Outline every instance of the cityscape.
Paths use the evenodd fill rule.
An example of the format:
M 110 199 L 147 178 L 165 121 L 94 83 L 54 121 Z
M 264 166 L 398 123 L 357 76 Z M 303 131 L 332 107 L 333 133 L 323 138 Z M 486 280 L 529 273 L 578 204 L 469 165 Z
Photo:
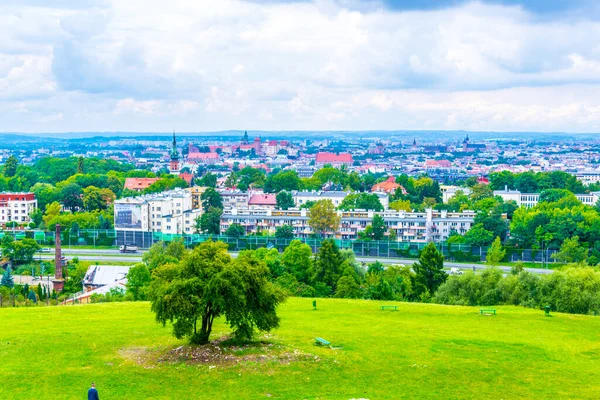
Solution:
M 0 282 L 0 398 L 114 399 L 528 399 L 597 398 L 600 315 L 600 137 L 599 58 L 595 39 L 600 27 L 600 5 L 588 0 L 440 0 L 421 2 L 386 0 L 215 0 L 159 2 L 91 0 L 78 3 L 28 0 L 18 4 L 0 4 L 0 27 L 7 34 L 0 42 Z

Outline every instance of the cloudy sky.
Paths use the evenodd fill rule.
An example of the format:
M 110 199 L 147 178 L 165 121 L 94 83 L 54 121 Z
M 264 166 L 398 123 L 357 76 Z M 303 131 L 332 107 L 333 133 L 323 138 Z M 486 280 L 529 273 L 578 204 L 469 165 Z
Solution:
M 489 0 L 483 1 L 435 0 L 0 0 L 0 132 L 130 131 L 207 131 L 237 129 L 287 130 L 465 129 L 470 130 L 600 132 L 600 2 L 579 0 Z

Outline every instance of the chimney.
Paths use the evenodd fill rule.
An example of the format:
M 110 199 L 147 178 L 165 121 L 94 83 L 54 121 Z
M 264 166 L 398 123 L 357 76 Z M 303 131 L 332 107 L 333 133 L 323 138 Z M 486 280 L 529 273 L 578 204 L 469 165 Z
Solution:
M 55 233 L 55 277 L 53 281 L 53 285 L 54 289 L 57 293 L 62 291 L 64 286 L 64 281 L 62 271 L 62 262 L 61 239 L 61 226 L 57 223 Z

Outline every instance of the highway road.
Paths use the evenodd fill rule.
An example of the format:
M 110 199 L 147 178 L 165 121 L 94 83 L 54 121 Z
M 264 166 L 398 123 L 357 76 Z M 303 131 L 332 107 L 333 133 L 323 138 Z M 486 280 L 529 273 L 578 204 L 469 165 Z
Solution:
M 83 261 L 110 262 L 129 262 L 134 263 L 142 261 L 142 257 L 145 251 L 143 250 L 133 254 L 122 254 L 116 249 L 88 249 L 64 248 L 63 253 L 65 257 L 69 258 L 77 257 Z M 378 261 L 385 265 L 396 264 L 412 265 L 417 260 L 413 259 L 399 259 L 368 257 L 356 257 L 358 262 L 366 264 Z M 447 268 L 457 268 L 461 270 L 482 270 L 488 267 L 482 264 L 464 263 L 450 262 L 448 261 L 443 264 Z M 553 272 L 553 269 L 531 268 L 524 268 L 530 272 L 540 274 L 549 274 Z M 53 260 L 54 256 L 52 252 L 48 252 L 36 254 L 36 259 Z M 509 274 L 512 266 L 498 266 L 502 271 Z M 231 252 L 232 257 L 237 257 L 238 252 Z

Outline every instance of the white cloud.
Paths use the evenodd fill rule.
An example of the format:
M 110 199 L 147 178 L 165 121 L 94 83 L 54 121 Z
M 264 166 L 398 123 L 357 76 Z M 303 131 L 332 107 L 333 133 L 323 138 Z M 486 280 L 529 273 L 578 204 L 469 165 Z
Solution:
M 330 0 L 296 3 L 259 3 L 236 0 L 108 0 L 67 9 L 64 1 L 47 8 L 32 0 L 28 6 L 0 5 L 0 103 L 6 130 L 152 130 L 209 130 L 245 127 L 254 129 L 449 129 L 594 131 L 600 129 L 597 113 L 600 106 L 600 23 L 594 20 L 540 19 L 520 8 L 475 3 L 429 11 L 392 11 L 372 2 Z

